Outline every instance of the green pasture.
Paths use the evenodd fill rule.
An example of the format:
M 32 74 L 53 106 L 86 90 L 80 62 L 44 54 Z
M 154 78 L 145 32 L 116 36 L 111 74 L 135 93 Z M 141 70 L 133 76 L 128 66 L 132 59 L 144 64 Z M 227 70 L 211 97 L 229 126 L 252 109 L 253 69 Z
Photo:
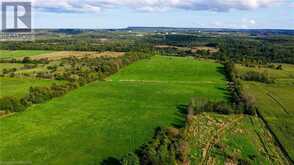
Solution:
M 294 86 L 287 86 L 283 85 L 279 86 L 275 85 L 266 85 L 259 83 L 247 82 L 244 86 L 246 90 L 256 97 L 258 109 L 261 114 L 269 124 L 271 128 L 281 143 L 287 151 L 293 160 L 294 158 L 294 128 L 292 127 L 294 124 L 294 104 L 293 100 L 294 96 Z
M 28 57 L 35 56 L 43 54 L 51 53 L 53 51 L 41 50 L 0 50 L 0 59 L 3 58 L 11 58 Z
M 34 164 L 98 164 L 102 161 L 112 157 L 119 158 L 129 152 L 134 150 L 151 139 L 156 128 L 160 126 L 178 126 L 183 124 L 184 118 L 177 106 L 188 103 L 190 98 L 194 96 L 202 96 L 214 100 L 225 100 L 227 96 L 224 77 L 221 73 L 222 66 L 215 63 L 201 62 L 188 58 L 182 58 L 160 57 L 156 56 L 151 59 L 140 61 L 127 67 L 120 72 L 112 76 L 106 81 L 100 82 L 98 81 L 71 92 L 65 96 L 54 99 L 44 104 L 36 105 L 30 108 L 26 111 L 0 120 L 0 149 L 1 161 L 18 161 L 25 160 L 30 161 Z
M 18 78 L 14 78 L 0 77 L 0 98 L 6 96 L 11 96 L 19 98 L 23 96 L 28 93 L 30 87 L 39 86 L 49 86 L 53 83 L 59 83 L 59 81 L 45 80 L 36 79 Z
M 291 158 L 294 160 L 294 105 L 294 100 L 293 102 L 294 94 L 294 66 L 292 65 L 283 64 L 283 70 L 268 69 L 264 68 L 254 69 L 257 71 L 262 70 L 266 70 L 268 74 L 272 77 L 276 79 L 275 84 L 267 84 L 254 82 L 250 82 L 242 81 L 243 86 L 247 92 L 256 97 L 257 106 L 260 113 L 264 118 L 269 125 L 271 130 L 272 130 Z M 245 72 L 249 70 L 253 70 L 254 68 L 239 67 L 239 72 Z
M 191 82 L 192 83 L 220 83 L 224 84 L 224 77 L 222 73 L 222 65 L 214 63 L 207 61 L 197 61 L 192 58 L 170 57 L 155 56 L 152 60 L 143 60 L 136 63 L 122 70 L 117 74 L 107 79 L 109 80 L 116 81 L 155 81 L 172 82 L 179 83 L 183 81 L 187 83 Z M 156 63 L 153 62 L 156 61 Z

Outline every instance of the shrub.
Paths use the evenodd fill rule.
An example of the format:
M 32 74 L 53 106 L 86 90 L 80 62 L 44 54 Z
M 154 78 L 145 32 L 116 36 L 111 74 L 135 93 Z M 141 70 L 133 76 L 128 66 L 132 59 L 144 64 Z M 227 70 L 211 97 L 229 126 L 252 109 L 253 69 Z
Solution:
M 241 74 L 241 79 L 248 81 L 256 81 L 266 83 L 273 83 L 274 81 L 270 78 L 268 74 L 264 72 L 265 73 L 262 73 L 254 71 L 250 71 L 246 73 L 242 75 Z
M 276 69 L 278 70 L 282 70 L 283 68 L 283 66 L 282 65 L 278 65 Z
M 180 140 L 180 141 L 177 148 L 177 158 L 180 162 L 184 162 L 188 161 L 188 156 L 190 151 L 189 146 L 189 145 L 186 141 L 182 140 Z
M 21 68 L 24 69 L 31 69 L 39 67 L 38 66 L 38 64 L 23 64 L 25 65 Z
M 123 157 L 122 161 L 121 162 L 122 165 L 140 165 L 140 161 L 138 157 L 135 153 L 129 153 L 127 156 Z
M 213 112 L 215 112 L 221 114 L 231 114 L 233 111 L 231 107 L 232 106 L 230 106 L 225 102 L 218 102 L 214 103 L 211 103 L 213 108 Z
M 31 62 L 31 58 L 29 57 L 24 57 L 22 61 L 24 63 L 30 63 Z
M 256 113 L 256 109 L 257 109 L 255 104 L 256 100 L 254 96 L 247 94 L 243 94 L 244 108 L 244 114 L 251 115 L 255 115 Z
M 1 111 L 12 112 L 17 112 L 24 111 L 26 107 L 22 104 L 20 102 L 17 98 L 13 97 L 4 97 L 0 99 L 0 109 Z
M 50 89 L 51 88 L 45 87 L 31 87 L 29 91 L 29 93 L 24 99 L 25 101 L 23 102 L 29 102 L 33 104 L 35 104 L 42 103 L 51 99 L 52 97 L 52 93 Z
M 176 128 L 171 127 L 166 129 L 167 135 L 169 138 L 173 139 L 179 137 L 180 133 L 180 130 Z
M 213 112 L 221 114 L 229 114 L 233 113 L 233 109 L 232 108 L 228 103 L 223 101 L 217 102 L 208 101 L 207 99 L 196 98 L 196 100 L 194 97 L 193 103 L 194 101 L 194 106 L 193 108 L 196 113 L 209 112 Z

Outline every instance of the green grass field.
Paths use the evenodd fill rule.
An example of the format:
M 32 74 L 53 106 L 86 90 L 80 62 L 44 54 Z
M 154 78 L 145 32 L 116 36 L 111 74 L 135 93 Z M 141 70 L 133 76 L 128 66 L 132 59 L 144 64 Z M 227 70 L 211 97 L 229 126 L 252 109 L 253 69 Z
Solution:
M 103 82 L 95 82 L 86 86 L 71 92 L 63 97 L 54 99 L 44 104 L 33 106 L 26 111 L 0 120 L 0 149 L 1 161 L 30 161 L 34 164 L 97 164 L 103 160 L 112 157 L 119 158 L 131 151 L 133 151 L 146 142 L 153 136 L 155 129 L 159 126 L 166 126 L 183 124 L 184 118 L 177 108 L 178 105 L 187 104 L 192 96 L 203 96 L 213 100 L 226 100 L 226 94 L 224 76 L 219 73 L 221 66 L 220 64 L 201 62 L 196 61 L 189 58 L 180 58 L 160 57 L 156 56 L 149 60 L 143 60 L 131 65 Z
M 294 78 L 290 75 L 294 75 L 294 65 L 285 65 L 284 70 L 279 71 L 277 70 L 272 70 L 268 69 L 268 73 L 277 80 L 275 84 L 266 84 L 254 82 L 249 82 L 243 81 L 242 83 L 246 91 L 250 93 L 256 97 L 258 109 L 261 114 L 269 124 L 269 125 L 279 140 L 279 141 L 287 151 L 293 161 L 294 159 L 294 128 L 292 127 L 294 124 L 294 104 L 293 100 L 294 96 Z
M 7 50 L 0 50 L 0 59 L 3 58 L 12 58 L 27 57 L 39 55 L 44 54 L 50 53 L 53 51 L 39 50 L 17 50 L 13 51 Z
M 221 65 L 217 64 L 213 64 L 212 62 L 202 61 L 197 61 L 192 58 L 168 57 L 164 57 L 156 56 L 152 59 L 157 61 L 154 65 L 153 61 L 147 60 L 143 60 L 132 65 L 125 69 L 124 69 L 117 74 L 109 78 L 108 80 L 117 81 L 144 81 L 171 82 L 180 83 L 182 80 L 185 83 L 210 83 L 214 84 L 217 83 L 224 84 L 224 78 L 221 72 Z
M 294 160 L 294 128 L 292 127 L 294 124 L 294 104 L 293 100 L 294 96 L 294 86 L 288 86 L 266 85 L 259 83 L 249 82 L 251 83 L 245 82 L 245 89 L 256 97 L 258 107 L 261 114 L 269 124 L 271 128 L 274 132 L 278 138 L 291 157 Z
M 29 88 L 33 86 L 48 86 L 52 84 L 53 82 L 57 83 L 61 83 L 59 81 L 45 80 L 34 79 L 18 78 L 8 78 L 0 77 L 0 98 L 6 96 L 13 96 L 19 98 L 23 96 L 27 93 L 28 93 Z

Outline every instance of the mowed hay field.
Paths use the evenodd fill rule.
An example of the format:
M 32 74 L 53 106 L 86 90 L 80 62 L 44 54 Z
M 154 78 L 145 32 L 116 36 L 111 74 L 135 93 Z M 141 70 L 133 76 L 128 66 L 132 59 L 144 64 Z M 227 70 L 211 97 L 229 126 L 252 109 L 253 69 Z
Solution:
M 13 51 L 9 50 L 0 50 L 0 59 L 7 58 L 15 58 L 30 57 L 37 56 L 43 54 L 51 53 L 53 51 L 39 50 L 17 50 Z
M 214 63 L 207 61 L 197 61 L 192 58 L 170 57 L 155 56 L 150 60 L 143 60 L 136 63 L 120 71 L 119 74 L 116 74 L 108 78 L 107 80 L 116 81 L 134 81 L 170 83 L 179 83 L 183 82 L 185 84 L 219 84 L 223 87 L 225 83 L 224 76 L 222 73 L 222 65 Z
M 284 65 L 283 70 L 264 69 L 264 68 L 254 70 L 258 71 L 263 70 L 267 70 L 268 74 L 275 79 L 275 84 L 268 84 L 253 82 L 247 82 L 243 81 L 243 84 L 246 91 L 250 93 L 256 97 L 257 105 L 260 113 L 264 118 L 278 139 L 281 144 L 293 161 L 294 159 L 294 128 L 292 127 L 294 124 L 294 100 L 293 102 L 294 94 L 294 65 Z
M 184 118 L 177 108 L 178 105 L 187 104 L 192 96 L 200 96 L 207 97 L 214 100 L 226 100 L 226 95 L 225 86 L 226 82 L 223 75 L 218 72 L 222 67 L 220 64 L 196 61 L 190 58 L 181 58 L 161 57 L 157 56 L 150 59 L 137 62 L 127 67 L 103 82 L 98 81 L 71 92 L 63 97 L 55 99 L 44 104 L 33 106 L 26 111 L 0 120 L 0 149 L 1 161 L 18 161 L 22 160 L 29 161 L 33 164 L 98 164 L 102 161 L 110 157 L 119 158 L 131 151 L 133 151 L 146 142 L 153 136 L 155 129 L 159 126 L 166 126 L 183 124 Z
M 16 78 L 0 77 L 0 97 L 10 96 L 19 98 L 23 96 L 29 92 L 30 87 L 39 86 L 49 86 L 54 83 L 62 83 L 61 81 L 45 80 L 36 79 L 20 78 Z

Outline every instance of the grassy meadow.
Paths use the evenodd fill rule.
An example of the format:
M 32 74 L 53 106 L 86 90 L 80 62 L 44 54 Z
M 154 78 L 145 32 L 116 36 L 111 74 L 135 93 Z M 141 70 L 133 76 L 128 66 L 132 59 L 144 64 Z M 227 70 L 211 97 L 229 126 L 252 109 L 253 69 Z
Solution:
M 253 82 L 243 81 L 242 83 L 246 91 L 255 96 L 259 112 L 264 118 L 269 125 L 271 129 L 274 133 L 292 160 L 294 160 L 294 129 L 290 126 L 294 125 L 294 104 L 293 100 L 294 96 L 294 79 L 292 75 L 294 75 L 294 65 L 285 65 L 282 70 L 266 69 L 269 75 L 275 79 L 275 84 L 266 84 L 257 82 Z M 240 67 L 241 72 L 245 72 L 245 69 L 248 70 L 248 68 Z M 255 68 L 255 71 L 266 70 L 262 68 L 261 69 Z M 252 70 L 252 68 L 249 69 Z
M 193 58 L 169 57 L 156 56 L 151 60 L 143 60 L 136 63 L 122 70 L 117 74 L 108 78 L 108 80 L 117 81 L 140 81 L 153 82 L 151 81 L 160 82 L 168 82 L 173 83 L 171 82 L 179 83 L 182 81 L 185 83 L 200 83 L 210 84 L 208 83 L 215 84 L 224 84 L 224 75 L 221 73 L 222 69 L 222 65 L 214 63 L 207 61 L 201 61 L 193 60 Z M 153 62 L 155 59 L 156 63 Z
M 15 69 L 21 68 L 25 65 L 24 64 L 12 63 L 1 63 L 0 66 L 0 71 L 1 73 L 3 69 L 8 69 L 17 68 Z
M 225 89 L 226 82 L 223 75 L 220 72 L 222 65 L 208 62 L 201 62 L 188 58 L 164 57 L 155 56 L 151 59 L 139 61 L 122 70 L 118 73 L 108 78 L 107 81 L 99 81 L 95 82 L 71 92 L 63 97 L 54 99 L 44 104 L 35 105 L 24 112 L 0 120 L 0 149 L 1 161 L 9 160 L 14 161 L 25 160 L 30 161 L 34 164 L 41 164 L 45 162 L 48 164 L 96 164 L 110 157 L 119 158 L 127 153 L 136 149 L 144 143 L 151 139 L 157 126 L 166 126 L 183 125 L 184 119 L 177 106 L 188 103 L 190 98 L 194 96 L 198 96 L 207 97 L 213 100 L 226 100 L 227 94 Z
M 11 96 L 19 98 L 27 94 L 30 87 L 39 86 L 49 86 L 53 83 L 60 83 L 60 81 L 46 80 L 34 79 L 20 78 L 16 78 L 0 77 L 0 98 L 6 96 Z
M 8 50 L 0 50 L 0 59 L 3 58 L 15 58 L 28 57 L 37 56 L 43 54 L 51 53 L 53 51 L 39 50 L 14 50 L 16 51 Z

